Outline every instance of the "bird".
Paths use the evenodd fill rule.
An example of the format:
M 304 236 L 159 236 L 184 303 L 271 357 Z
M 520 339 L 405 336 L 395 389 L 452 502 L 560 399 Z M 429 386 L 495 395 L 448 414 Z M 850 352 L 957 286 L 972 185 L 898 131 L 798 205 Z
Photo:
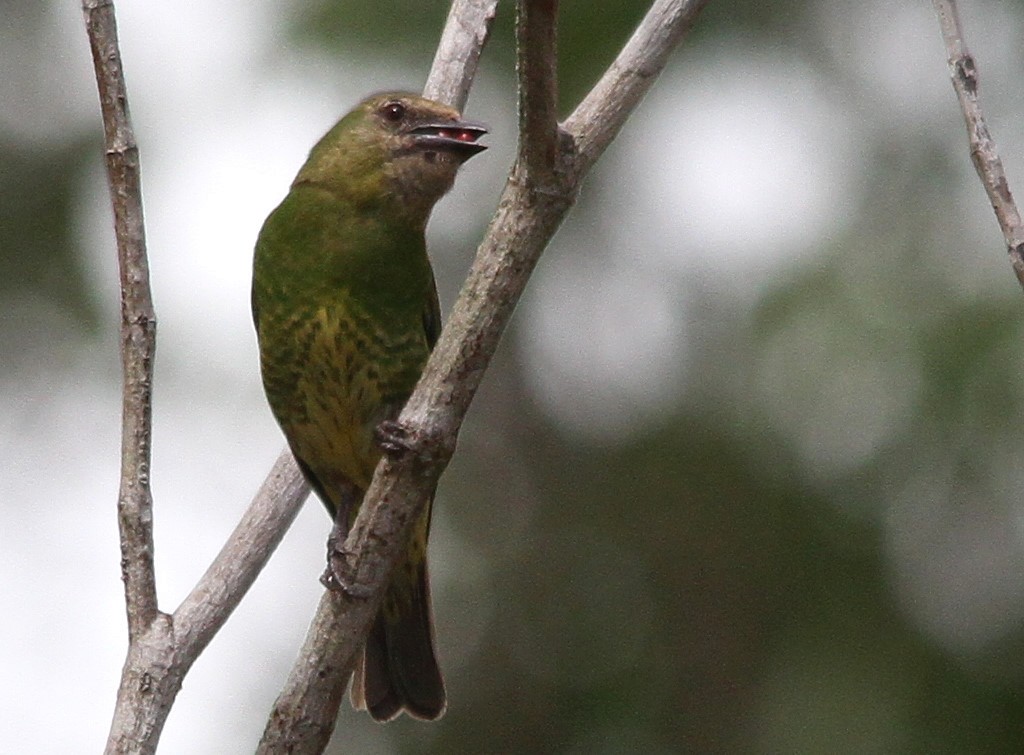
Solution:
M 464 120 L 457 109 L 409 92 L 387 92 L 366 97 L 316 143 L 280 204 L 270 213 L 259 232 L 254 253 L 251 303 L 258 344 L 261 378 L 268 403 L 303 474 L 334 519 L 342 538 L 351 526 L 382 453 L 380 427 L 393 422 L 412 391 L 440 334 L 441 316 L 434 275 L 426 249 L 425 228 L 435 203 L 451 188 L 461 164 L 487 148 L 477 140 L 488 132 L 485 125 Z M 447 707 L 446 687 L 437 661 L 426 558 L 433 490 L 391 579 L 353 675 L 350 700 L 381 723 L 404 713 L 420 720 L 436 720 Z

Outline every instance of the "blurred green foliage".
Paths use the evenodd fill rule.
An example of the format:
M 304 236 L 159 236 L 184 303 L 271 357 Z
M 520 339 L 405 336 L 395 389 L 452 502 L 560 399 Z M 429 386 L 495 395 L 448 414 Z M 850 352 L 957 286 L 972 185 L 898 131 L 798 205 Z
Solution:
M 346 708 L 336 736 L 339 753 L 351 736 L 389 740 L 402 753 L 826 752 L 1024 753 L 1024 668 L 1020 625 L 972 653 L 945 645 L 912 620 L 914 605 L 894 580 L 885 512 L 932 468 L 943 470 L 948 497 L 916 526 L 934 517 L 972 518 L 1021 498 L 1000 488 L 994 472 L 1019 463 L 1022 367 L 1022 305 L 1008 266 L 1001 286 L 967 290 L 939 258 L 966 247 L 971 255 L 995 255 L 1001 247 L 994 224 L 981 249 L 955 220 L 964 212 L 948 189 L 959 174 L 948 161 L 967 160 L 960 130 L 950 93 L 948 124 L 956 141 L 887 132 L 866 136 L 867 186 L 849 209 L 854 221 L 814 257 L 772 279 L 749 312 L 707 301 L 691 374 L 701 376 L 653 426 L 636 429 L 618 443 L 598 444 L 568 434 L 538 407 L 523 378 L 523 333 L 517 321 L 486 381 L 441 494 L 453 532 L 484 562 L 446 565 L 483 572 L 479 579 L 454 580 L 438 600 L 441 659 L 465 643 L 475 648 L 449 675 L 450 710 L 437 726 L 400 721 L 381 729 Z M 0 313 L 23 296 L 43 297 L 87 323 L 94 313 L 72 224 L 77 175 L 99 139 L 74 135 L 29 147 L 0 134 Z M 449 3 L 442 0 L 311 0 L 290 4 L 292 43 L 338 54 L 395 58 L 425 72 Z M 828 386 L 838 363 L 896 370 L 913 414 L 884 443 L 829 471 L 814 467 L 816 424 L 836 403 Z M 813 31 L 822 9 L 813 3 L 711 3 L 691 41 L 750 37 L 787 48 L 853 101 L 864 95 Z M 566 0 L 560 29 L 562 98 L 565 111 L 583 95 L 628 37 L 648 3 Z M 485 64 L 513 84 L 512 3 L 503 3 Z M 483 623 L 479 638 L 466 628 Z
M 96 140 L 79 138 L 48 148 L 27 148 L 4 138 L 0 132 L 0 289 L 0 301 L 15 297 L 35 296 L 57 305 L 70 319 L 94 325 L 95 310 L 82 281 L 83 265 L 72 228 L 74 204 L 77 199 L 74 179 L 79 175 L 88 150 L 97 148 Z

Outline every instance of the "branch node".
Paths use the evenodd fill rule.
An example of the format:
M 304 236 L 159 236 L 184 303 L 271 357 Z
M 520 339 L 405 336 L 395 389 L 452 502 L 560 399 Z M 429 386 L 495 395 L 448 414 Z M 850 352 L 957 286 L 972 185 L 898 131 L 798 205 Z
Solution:
M 975 62 L 973 56 L 969 53 L 965 53 L 954 62 L 954 74 L 958 80 L 962 83 L 966 91 L 973 96 L 976 95 L 978 86 L 978 74 Z

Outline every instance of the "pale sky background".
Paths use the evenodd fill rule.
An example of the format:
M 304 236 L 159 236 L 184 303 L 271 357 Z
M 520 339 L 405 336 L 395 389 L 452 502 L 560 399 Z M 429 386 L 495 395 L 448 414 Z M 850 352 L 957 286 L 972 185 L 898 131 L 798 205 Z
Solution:
M 593 212 L 567 221 L 516 316 L 529 330 L 530 387 L 556 420 L 600 443 L 652 417 L 691 380 L 692 319 L 678 317 L 679 301 L 717 295 L 739 308 L 751 306 L 771 276 L 806 261 L 840 232 L 865 178 L 858 147 L 874 129 L 929 129 L 962 156 L 967 223 L 984 229 L 995 248 L 950 265 L 950 273 L 982 287 L 1010 275 L 966 156 L 966 136 L 947 124 L 955 104 L 930 6 L 863 2 L 854 22 L 840 12 L 851 4 L 822 3 L 821 25 L 858 74 L 879 85 L 874 102 L 840 102 L 807 64 L 741 38 L 698 51 L 686 46 L 597 169 L 631 189 L 614 199 L 614 219 Z M 118 3 L 121 43 L 142 163 L 147 227 L 159 328 L 155 416 L 156 561 L 161 606 L 174 608 L 219 549 L 283 444 L 262 398 L 248 304 L 250 253 L 261 222 L 283 194 L 312 143 L 368 90 L 421 86 L 427 70 L 390 70 L 381 61 L 340 63 L 299 54 L 277 39 L 279 3 L 206 0 L 171 5 L 137 0 Z M 79 227 L 107 327 L 102 341 L 85 347 L 46 343 L 57 316 L 26 300 L 23 316 L 42 336 L 37 357 L 0 394 L 0 499 L 39 504 L 8 506 L 0 540 L 0 571 L 7 621 L 0 622 L 0 660 L 9 683 L 0 688 L 0 749 L 7 751 L 49 729 L 48 753 L 97 752 L 105 740 L 126 642 L 115 516 L 119 440 L 116 279 L 105 179 L 99 153 L 81 187 Z M 250 753 L 318 600 L 327 520 L 318 506 L 307 506 L 252 591 L 188 676 L 162 737 L 162 753 Z M 796 399 L 788 366 L 818 345 L 815 322 L 806 322 L 796 352 L 789 339 L 764 353 L 758 387 L 777 424 L 790 429 L 810 466 L 829 478 L 902 428 L 917 394 L 911 356 L 895 354 L 875 360 L 853 352 L 843 382 Z M 1024 584 L 1012 579 L 1021 564 L 1021 518 L 1016 528 L 957 534 L 949 569 L 972 565 L 988 605 L 956 593 L 940 565 L 921 572 L 920 543 L 894 534 L 891 557 L 922 627 L 947 646 L 962 651 L 1018 623 L 1024 614 Z M 53 6 L 47 43 L 54 51 L 53 69 L 39 73 L 39 85 L 58 96 L 25 96 L 0 87 L 0 127 L 24 140 L 44 142 L 73 127 L 100 127 L 90 60 L 77 4 Z M 430 232 L 461 255 L 454 264 L 466 268 L 476 241 L 461 230 L 493 209 L 514 145 L 514 94 L 484 78 L 470 100 L 468 114 L 492 124 L 491 151 L 468 165 L 453 194 L 438 207 Z M 967 15 L 977 54 L 984 51 L 985 97 L 1012 177 L 1024 182 L 1022 126 L 1004 115 L 1020 104 L 1021 36 L 1018 21 L 989 3 L 987 12 Z M 853 428 L 828 415 L 849 405 L 867 407 Z M 907 507 L 893 506 L 893 529 L 924 496 L 908 494 Z M 435 547 L 454 547 L 440 508 Z M 1 28 L 0 56 L 17 44 L 17 30 Z M 449 665 L 467 661 L 469 648 L 447 654 Z M 466 579 L 437 568 L 434 581 Z M 355 742 L 352 751 L 372 752 L 373 742 Z

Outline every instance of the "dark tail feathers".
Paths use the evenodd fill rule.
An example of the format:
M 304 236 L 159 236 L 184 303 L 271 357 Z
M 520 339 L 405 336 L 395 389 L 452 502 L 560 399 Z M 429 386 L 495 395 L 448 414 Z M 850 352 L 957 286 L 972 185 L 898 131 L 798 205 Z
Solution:
M 381 609 L 368 636 L 362 657 L 353 674 L 351 697 L 353 707 L 367 710 L 374 719 L 381 722 L 392 720 L 403 711 L 415 718 L 423 720 L 436 720 L 444 713 L 446 706 L 445 686 L 436 658 L 431 607 L 426 564 L 422 563 L 417 571 L 411 596 L 385 596 L 385 604 L 401 606 L 400 610 L 393 612 Z

